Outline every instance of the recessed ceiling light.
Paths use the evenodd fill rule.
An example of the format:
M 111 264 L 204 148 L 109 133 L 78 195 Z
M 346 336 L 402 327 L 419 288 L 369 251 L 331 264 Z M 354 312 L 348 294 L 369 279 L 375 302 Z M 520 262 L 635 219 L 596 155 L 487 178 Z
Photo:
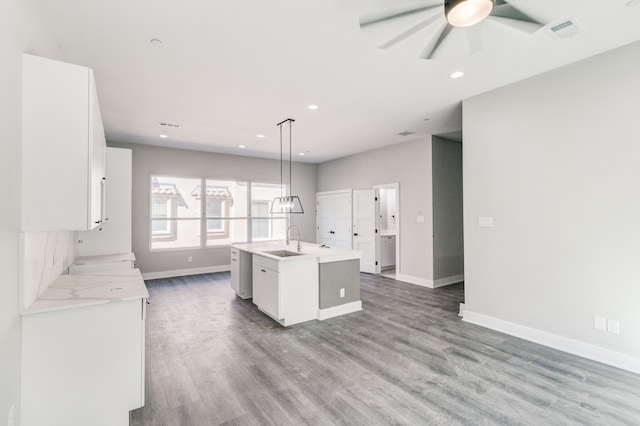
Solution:
M 154 38 L 155 39 L 151 39 L 150 41 L 152 45 L 158 47 L 162 45 L 163 44 L 162 40 Z
M 448 76 L 452 79 L 458 79 L 464 76 L 464 72 L 462 71 L 456 71 L 452 73 Z
M 158 135 L 160 136 L 158 137 L 163 138 L 168 138 L 168 135 L 163 133 Z
M 297 155 L 302 156 L 306 155 L 305 154 L 304 152 L 301 152 Z
M 313 104 L 311 106 L 310 104 L 307 108 L 310 110 L 317 110 L 318 108 L 318 106 Z
M 265 138 L 266 136 L 262 134 L 258 134 L 257 133 L 256 138 Z
M 246 146 L 244 145 L 238 145 L 238 147 L 242 149 L 246 148 Z

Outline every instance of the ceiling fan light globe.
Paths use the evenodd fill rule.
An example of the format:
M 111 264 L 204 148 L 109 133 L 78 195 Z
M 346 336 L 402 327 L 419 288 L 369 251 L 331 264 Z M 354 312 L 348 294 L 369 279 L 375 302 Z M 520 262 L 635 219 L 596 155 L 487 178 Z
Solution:
M 494 4 L 494 0 L 447 0 L 445 3 L 445 15 L 450 25 L 458 27 L 466 27 L 471 26 L 483 20 L 492 12 Z

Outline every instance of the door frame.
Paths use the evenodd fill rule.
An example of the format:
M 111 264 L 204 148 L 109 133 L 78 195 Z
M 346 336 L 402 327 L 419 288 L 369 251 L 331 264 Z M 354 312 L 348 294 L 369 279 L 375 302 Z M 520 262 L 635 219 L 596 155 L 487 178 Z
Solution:
M 401 232 L 401 222 L 400 187 L 399 183 L 390 183 L 388 184 L 380 184 L 372 186 L 377 193 L 382 189 L 395 189 L 396 213 L 396 236 L 395 240 L 396 250 L 396 276 L 400 275 L 401 267 L 401 252 L 400 248 Z M 380 248 L 381 244 L 380 236 L 381 232 L 376 232 L 376 260 L 377 264 L 376 269 L 376 274 L 381 274 L 381 252 Z M 381 231 L 378 221 L 376 225 L 378 230 Z

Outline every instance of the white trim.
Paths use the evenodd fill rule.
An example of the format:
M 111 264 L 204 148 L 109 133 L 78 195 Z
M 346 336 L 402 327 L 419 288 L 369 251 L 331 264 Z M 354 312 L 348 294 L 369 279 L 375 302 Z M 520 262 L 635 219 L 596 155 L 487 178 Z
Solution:
M 318 309 L 318 314 L 317 319 L 321 321 L 331 318 L 347 314 L 363 310 L 362 303 L 359 299 L 358 301 L 350 302 L 345 304 L 323 309 Z
M 461 274 L 459 275 L 451 276 L 437 279 L 433 281 L 433 288 L 436 288 L 461 282 L 464 281 L 464 276 L 465 275 Z
M 395 280 L 429 288 L 434 288 L 434 284 L 432 280 L 429 280 L 413 276 L 402 274 L 396 274 Z
M 195 268 L 184 269 L 164 271 L 145 273 L 142 274 L 143 279 L 146 280 L 177 277 L 218 272 L 230 271 L 230 265 L 218 265 L 220 266 L 215 266 Z
M 632 372 L 640 375 L 640 359 L 632 356 L 591 344 L 539 330 L 522 325 L 477 313 L 466 310 L 464 312 L 463 321 L 481 326 L 536 343 L 566 352 L 585 358 Z
M 352 188 L 347 188 L 345 189 L 328 191 L 316 192 L 316 197 L 319 195 L 330 195 L 343 193 L 347 193 L 352 191 Z

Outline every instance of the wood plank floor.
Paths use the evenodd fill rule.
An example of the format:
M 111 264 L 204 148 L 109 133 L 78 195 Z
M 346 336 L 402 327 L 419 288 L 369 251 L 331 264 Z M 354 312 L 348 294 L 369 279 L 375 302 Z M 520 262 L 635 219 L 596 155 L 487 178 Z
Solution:
M 148 307 L 146 359 L 146 406 L 131 413 L 131 425 L 254 425 L 323 424 L 365 425 L 380 424 L 567 425 L 640 425 L 640 376 L 462 322 L 456 314 L 464 293 L 462 283 L 433 290 L 363 273 L 361 279 L 364 311 L 320 322 L 313 321 L 284 329 L 263 314 L 251 302 L 236 298 L 230 287 L 229 272 L 188 277 L 148 281 L 151 303 Z

